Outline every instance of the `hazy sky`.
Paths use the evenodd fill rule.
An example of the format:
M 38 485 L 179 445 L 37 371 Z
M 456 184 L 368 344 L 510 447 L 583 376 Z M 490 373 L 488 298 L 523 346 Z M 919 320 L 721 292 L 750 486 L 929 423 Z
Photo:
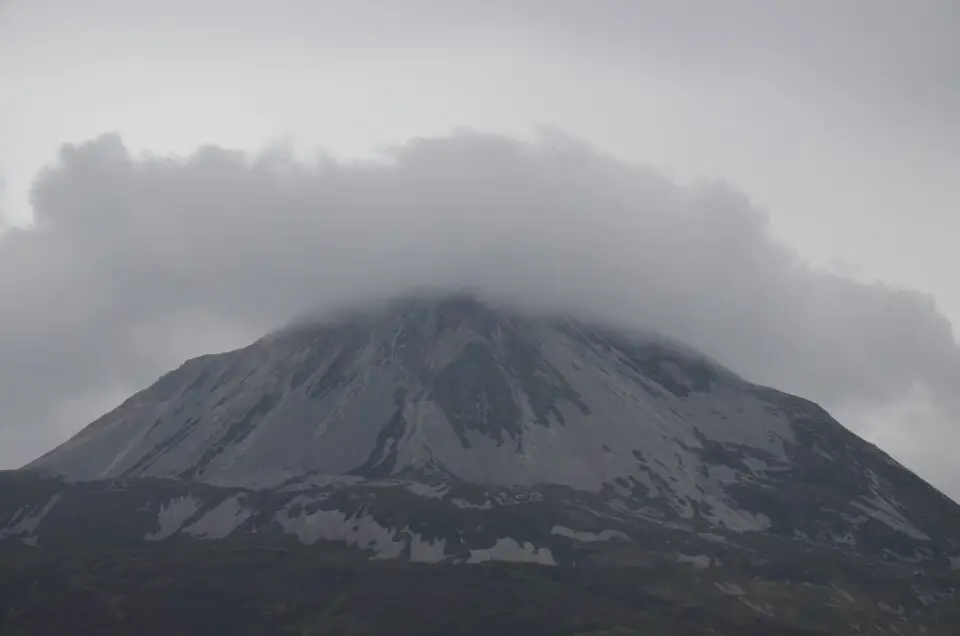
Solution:
M 960 498 L 960 351 L 951 325 L 960 323 L 960 73 L 960 4 L 952 0 L 746 1 L 404 1 L 285 2 L 0 0 L 0 217 L 19 228 L 0 237 L 0 466 L 13 467 L 35 457 L 188 356 L 243 344 L 311 304 L 328 304 L 420 283 L 475 284 L 499 293 L 594 310 L 609 318 L 657 328 L 689 341 L 752 379 L 819 399 L 848 425 L 954 496 Z

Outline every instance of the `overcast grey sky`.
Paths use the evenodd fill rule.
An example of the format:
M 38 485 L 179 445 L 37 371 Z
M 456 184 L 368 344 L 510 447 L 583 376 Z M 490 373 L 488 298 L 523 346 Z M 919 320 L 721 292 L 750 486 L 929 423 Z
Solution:
M 30 460 L 190 355 L 242 345 L 311 304 L 328 304 L 421 283 L 476 284 L 495 292 L 596 311 L 611 319 L 658 328 L 690 342 L 751 378 L 820 400 L 848 425 L 954 496 L 960 498 L 960 353 L 952 324 L 960 323 L 960 178 L 960 3 L 948 0 L 651 2 L 550 0 L 285 2 L 0 0 L 0 212 L 13 227 L 0 240 L 0 467 Z

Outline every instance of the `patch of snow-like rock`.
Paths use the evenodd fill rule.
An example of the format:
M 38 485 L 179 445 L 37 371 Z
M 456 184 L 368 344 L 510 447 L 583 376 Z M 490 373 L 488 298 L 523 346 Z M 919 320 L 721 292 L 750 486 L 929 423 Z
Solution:
M 702 532 L 697 535 L 704 539 L 713 543 L 722 544 L 720 545 L 728 544 L 729 542 L 726 537 L 721 536 L 714 533 L 706 532 Z
M 209 539 L 221 539 L 230 535 L 242 524 L 253 515 L 253 511 L 242 507 L 239 501 L 239 494 L 225 500 L 183 530 L 187 534 L 200 538 Z
M 755 513 L 721 504 L 714 504 L 710 512 L 703 515 L 712 524 L 738 533 L 749 532 L 761 532 L 770 528 L 770 519 L 762 513 Z
M 290 508 L 294 503 L 305 504 L 311 501 L 298 499 L 278 513 L 276 519 L 286 533 L 296 535 L 300 542 L 310 545 L 320 540 L 344 542 L 349 546 L 376 552 L 375 558 L 399 558 L 405 546 L 404 541 L 395 539 L 396 531 L 382 526 L 372 517 L 361 512 L 350 517 L 338 510 L 327 510 L 319 509 L 311 513 L 302 512 L 297 515 L 291 515 Z
M 769 606 L 764 606 L 762 607 L 742 597 L 738 597 L 738 601 L 744 604 L 756 613 L 774 619 L 775 615 Z
M 514 538 L 507 537 L 498 539 L 493 547 L 484 549 L 472 549 L 467 563 L 481 563 L 489 561 L 497 561 L 535 563 L 543 565 L 557 565 L 549 548 L 545 547 L 538 548 L 529 542 L 525 542 L 521 545 Z
M 147 534 L 144 539 L 154 541 L 166 539 L 180 530 L 183 526 L 201 507 L 201 502 L 191 495 L 174 498 L 160 508 L 157 519 L 159 530 L 153 533 Z
M 488 510 L 493 508 L 493 504 L 487 499 L 483 504 L 474 504 L 466 500 L 459 498 L 453 498 L 449 501 L 456 507 L 462 509 L 471 509 Z
M 708 467 L 708 474 L 711 479 L 723 484 L 733 484 L 737 482 L 741 474 L 740 472 L 726 465 L 721 464 L 719 465 L 713 465 Z
M 721 592 L 730 596 L 739 597 L 746 594 L 742 587 L 736 584 L 720 582 L 715 582 L 714 584 Z
M 46 515 L 55 507 L 62 497 L 62 493 L 56 493 L 42 507 L 30 506 L 25 506 L 19 509 L 5 527 L 0 529 L 0 540 L 15 536 L 26 535 L 24 541 L 30 544 L 36 545 L 36 540 L 33 534 Z
M 446 540 L 443 538 L 439 538 L 433 541 L 429 541 L 423 538 L 418 534 L 408 530 L 411 537 L 410 544 L 410 560 L 414 562 L 429 563 L 437 563 L 443 561 L 445 557 Z
M 929 541 L 930 537 L 908 522 L 896 506 L 875 491 L 872 497 L 864 498 L 867 503 L 855 502 L 852 505 L 865 514 L 883 523 L 893 529 L 903 533 L 916 540 Z

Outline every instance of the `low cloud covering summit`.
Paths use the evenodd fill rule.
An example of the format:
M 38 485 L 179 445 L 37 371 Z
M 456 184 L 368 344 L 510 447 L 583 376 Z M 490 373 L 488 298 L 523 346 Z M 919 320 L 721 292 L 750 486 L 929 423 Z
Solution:
M 769 235 L 765 214 L 733 188 L 715 183 L 682 188 L 645 169 L 624 164 L 558 135 L 532 143 L 471 132 L 442 138 L 414 139 L 372 162 L 341 162 L 327 158 L 306 165 L 277 149 L 254 155 L 208 146 L 187 157 L 133 156 L 117 135 L 63 148 L 58 162 L 39 175 L 33 189 L 34 227 L 2 235 L 0 250 L 0 463 L 12 467 L 30 460 L 187 357 L 243 344 L 303 313 L 423 287 L 476 288 L 487 294 L 662 332 L 697 347 L 749 379 L 816 399 L 831 408 L 877 408 L 926 395 L 929 417 L 912 429 L 931 443 L 890 451 L 942 487 L 960 476 L 945 449 L 960 443 L 958 427 L 947 424 L 957 411 L 954 395 L 960 384 L 960 352 L 950 325 L 927 296 L 908 290 L 858 282 L 813 267 Z

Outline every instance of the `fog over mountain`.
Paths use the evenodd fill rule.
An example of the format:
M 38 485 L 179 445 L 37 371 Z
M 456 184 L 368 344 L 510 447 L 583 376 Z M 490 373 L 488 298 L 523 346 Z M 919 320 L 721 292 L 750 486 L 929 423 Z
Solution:
M 490 297 L 656 331 L 689 343 L 750 380 L 799 394 L 838 412 L 842 421 L 957 498 L 960 470 L 952 462 L 960 437 L 956 389 L 960 384 L 960 351 L 951 327 L 929 296 L 875 282 L 862 282 L 809 266 L 792 248 L 771 238 L 765 213 L 734 185 L 711 182 L 681 187 L 648 168 L 623 163 L 553 130 L 529 142 L 464 130 L 444 137 L 411 139 L 374 161 L 347 162 L 319 153 L 315 160 L 301 161 L 280 145 L 252 154 L 209 145 L 187 156 L 133 155 L 117 134 L 63 147 L 58 160 L 37 178 L 32 193 L 34 226 L 5 233 L 0 241 L 0 461 L 10 468 L 33 459 L 189 356 L 240 346 L 298 317 L 421 288 L 470 289 Z

